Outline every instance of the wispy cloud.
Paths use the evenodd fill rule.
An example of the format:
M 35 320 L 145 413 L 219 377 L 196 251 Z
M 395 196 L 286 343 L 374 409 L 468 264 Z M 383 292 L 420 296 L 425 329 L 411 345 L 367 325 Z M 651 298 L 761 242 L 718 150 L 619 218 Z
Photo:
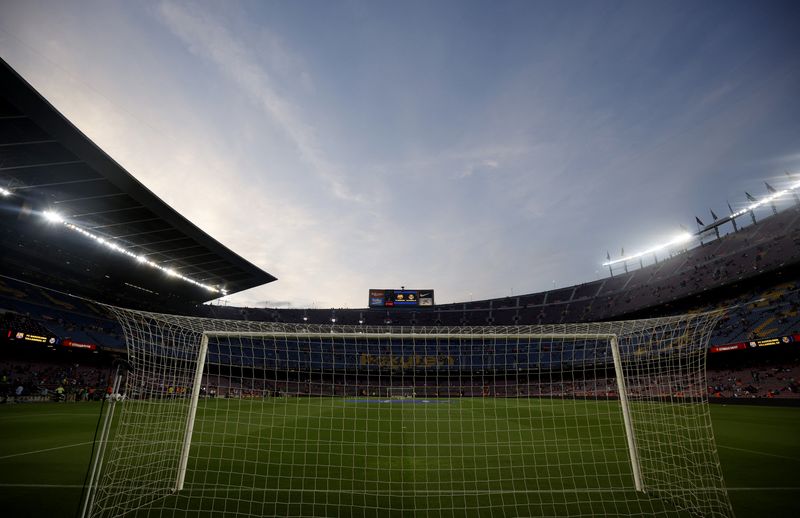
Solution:
M 160 4 L 158 10 L 161 19 L 172 32 L 181 39 L 191 52 L 212 62 L 220 72 L 236 83 L 240 89 L 256 103 L 285 133 L 296 147 L 300 156 L 322 180 L 328 183 L 336 196 L 347 201 L 362 201 L 363 197 L 350 188 L 338 167 L 331 163 L 320 145 L 314 126 L 302 118 L 291 100 L 279 94 L 271 71 L 262 66 L 248 47 L 212 16 L 204 11 L 168 1 Z M 298 76 L 292 78 L 307 86 L 311 84 L 310 74 L 305 70 L 298 70 L 298 60 L 292 58 L 280 44 L 278 37 L 272 37 L 271 63 L 284 74 L 294 70 Z

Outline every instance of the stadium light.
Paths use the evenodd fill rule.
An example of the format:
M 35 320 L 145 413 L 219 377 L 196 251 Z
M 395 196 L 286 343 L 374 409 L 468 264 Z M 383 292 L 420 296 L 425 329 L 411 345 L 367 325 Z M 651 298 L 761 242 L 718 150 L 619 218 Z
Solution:
M 43 217 L 50 222 L 64 224 L 65 227 L 82 235 L 115 252 L 129 257 L 152 268 L 159 270 L 171 277 L 177 278 L 213 293 L 218 293 L 224 296 L 228 294 L 227 290 L 202 283 L 180 274 L 171 268 L 164 267 L 148 259 L 144 256 L 133 253 L 114 242 L 108 240 L 100 236 L 94 234 L 74 224 L 65 220 L 63 216 L 56 212 L 48 210 L 42 213 Z
M 684 232 L 667 242 L 660 244 L 638 253 L 613 260 L 608 261 L 603 263 L 603 266 L 609 266 L 631 260 L 637 259 L 644 256 L 649 255 L 673 246 L 686 243 L 694 238 L 694 236 L 688 232 Z
M 742 209 L 731 214 L 730 219 L 733 220 L 764 205 L 775 201 L 780 198 L 789 194 L 796 194 L 796 191 L 800 189 L 800 181 L 796 181 L 784 189 L 773 192 L 761 199 L 753 202 Z M 603 266 L 610 266 L 631 260 L 655 253 L 671 246 L 686 243 L 695 237 L 688 232 L 675 237 L 670 241 L 653 247 L 647 250 L 638 253 L 602 263 Z
M 0 187 L 0 195 L 2 195 L 4 197 L 11 195 L 12 193 L 11 191 L 4 188 Z
M 48 221 L 52 223 L 64 223 L 64 218 L 59 214 L 57 212 L 48 210 L 48 211 L 43 212 L 43 217 Z
M 797 181 L 785 189 L 773 193 L 761 199 L 756 201 L 744 208 L 734 213 L 730 216 L 732 219 L 743 215 L 765 204 L 767 204 L 795 191 L 800 187 L 800 181 Z

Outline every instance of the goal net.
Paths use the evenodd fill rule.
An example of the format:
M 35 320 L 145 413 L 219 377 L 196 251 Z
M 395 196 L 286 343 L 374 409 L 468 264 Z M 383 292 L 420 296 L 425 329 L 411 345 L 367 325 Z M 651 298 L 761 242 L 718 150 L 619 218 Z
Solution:
M 93 517 L 266 516 L 341 517 L 426 516 L 733 516 L 722 478 L 709 415 L 705 367 L 707 341 L 719 312 L 646 320 L 561 325 L 421 328 L 288 324 L 208 319 L 111 308 L 125 331 L 130 369 L 119 390 L 127 396 L 114 403 L 86 495 L 85 515 Z

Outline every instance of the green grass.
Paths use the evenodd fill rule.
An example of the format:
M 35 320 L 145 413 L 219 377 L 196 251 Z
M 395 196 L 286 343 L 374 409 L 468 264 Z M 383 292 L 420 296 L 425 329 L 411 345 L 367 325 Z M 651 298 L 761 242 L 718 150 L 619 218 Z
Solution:
M 141 497 L 149 501 L 153 493 L 166 495 L 155 501 L 156 516 L 437 516 L 509 516 L 618 513 L 648 515 L 673 506 L 651 490 L 645 497 L 628 490 L 633 484 L 617 407 L 612 403 L 462 398 L 439 404 L 363 404 L 331 399 L 279 399 L 264 401 L 203 401 L 199 409 L 185 490 L 178 495 L 168 494 L 175 474 L 176 443 L 185 406 L 177 403 L 127 402 L 129 410 L 141 411 L 139 428 L 125 428 L 157 441 L 121 450 L 124 460 L 111 457 L 110 498 Z M 100 407 L 99 403 L 3 405 L 0 409 L 0 513 L 4 516 L 75 516 Z M 800 409 L 736 406 L 712 406 L 712 419 L 725 481 L 737 517 L 800 516 Z M 649 487 L 671 478 L 648 473 L 668 471 L 684 474 L 693 469 L 689 463 L 678 462 L 679 448 L 692 447 L 688 442 L 643 452 L 642 464 Z M 668 419 L 642 424 L 641 435 L 663 433 L 696 416 L 696 406 L 675 406 Z M 139 480 L 117 492 L 113 466 L 126 467 L 125 478 Z M 641 424 L 654 407 L 640 402 L 634 410 Z M 642 436 L 642 450 L 655 443 Z M 150 489 L 138 492 L 130 487 L 147 485 Z M 614 506 L 613 501 L 625 501 L 625 507 Z

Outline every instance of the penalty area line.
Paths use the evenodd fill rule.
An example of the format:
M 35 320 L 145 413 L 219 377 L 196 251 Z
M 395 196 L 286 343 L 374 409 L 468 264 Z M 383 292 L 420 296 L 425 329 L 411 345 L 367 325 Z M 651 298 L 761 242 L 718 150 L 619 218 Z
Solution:
M 91 444 L 93 443 L 90 440 L 89 442 L 85 442 L 44 449 L 26 452 L 24 452 L 0 456 L 0 460 L 16 457 L 35 454 L 47 452 L 57 450 L 71 448 Z

